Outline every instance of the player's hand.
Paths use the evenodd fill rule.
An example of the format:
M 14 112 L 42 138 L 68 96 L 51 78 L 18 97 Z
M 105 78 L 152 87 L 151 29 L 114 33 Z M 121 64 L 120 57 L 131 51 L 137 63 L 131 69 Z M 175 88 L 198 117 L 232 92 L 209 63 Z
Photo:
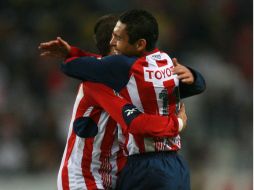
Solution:
M 185 107 L 184 103 L 181 102 L 180 105 L 180 109 L 177 115 L 177 117 L 182 119 L 183 123 L 183 129 L 182 127 L 181 131 L 186 128 L 187 124 L 187 116 L 185 111 Z
M 179 80 L 183 83 L 188 84 L 193 84 L 194 80 L 194 77 L 191 71 L 186 67 L 180 64 L 176 58 L 174 58 L 172 59 L 174 67 L 172 71 L 173 71 L 173 73 L 178 75 Z
M 71 46 L 65 41 L 60 37 L 57 37 L 56 40 L 52 40 L 47 42 L 40 43 L 39 47 L 38 48 L 40 51 L 40 56 L 45 57 L 59 58 L 63 59 L 67 57 L 70 52 L 71 48 Z

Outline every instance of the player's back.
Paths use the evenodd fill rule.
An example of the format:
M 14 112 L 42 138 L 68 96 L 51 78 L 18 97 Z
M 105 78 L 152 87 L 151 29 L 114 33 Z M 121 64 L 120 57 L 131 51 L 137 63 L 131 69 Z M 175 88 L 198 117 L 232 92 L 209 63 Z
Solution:
M 116 184 L 117 173 L 122 169 L 118 166 L 122 166 L 125 162 L 125 158 L 122 154 L 122 150 L 118 147 L 118 141 L 117 124 L 106 112 L 99 108 L 91 106 L 85 94 L 85 84 L 81 82 L 73 109 L 72 117 L 69 128 L 69 132 L 65 149 L 58 175 L 58 189 L 93 189 L 114 188 Z M 96 137 L 82 138 L 73 133 L 76 123 L 80 126 L 85 126 L 90 128 L 94 125 L 98 126 L 98 131 Z M 88 132 L 90 131 L 86 131 L 82 133 Z M 79 124 L 76 122 L 79 121 Z
M 144 56 L 136 61 L 132 66 L 130 73 L 130 79 L 126 86 L 129 95 L 132 102 L 140 109 L 146 113 L 162 115 L 167 115 L 175 113 L 177 100 L 177 90 L 179 83 L 177 76 L 172 74 L 173 64 L 169 56 L 165 53 L 157 51 L 148 55 Z
M 124 97 L 128 99 L 143 112 L 152 114 L 165 115 L 175 114 L 178 102 L 178 89 L 179 81 L 176 75 L 172 74 L 173 63 L 168 55 L 156 49 L 155 51 L 136 60 L 132 66 L 129 73 L 130 77 L 126 87 L 122 90 L 120 94 Z M 128 154 L 133 154 L 145 152 L 158 151 L 165 151 L 176 150 L 180 148 L 180 136 L 175 137 L 170 139 L 162 138 L 145 138 L 138 136 L 129 135 L 129 141 L 127 145 Z
M 173 75 L 171 71 L 173 64 L 171 60 L 167 54 L 155 49 L 154 51 L 140 58 L 134 57 L 128 57 L 123 55 L 107 56 L 98 61 L 98 59 L 89 57 L 76 59 L 68 61 L 61 65 L 64 73 L 70 76 L 84 80 L 96 82 L 100 82 L 110 87 L 121 94 L 125 98 L 131 102 L 142 111 L 153 114 L 164 115 L 174 114 L 176 110 L 177 98 L 176 94 L 179 82 L 176 75 Z M 156 139 L 146 138 L 126 134 L 127 136 L 125 144 L 128 151 L 127 154 L 133 154 L 150 151 L 165 151 L 178 150 L 180 147 L 180 136 L 171 139 L 157 138 Z

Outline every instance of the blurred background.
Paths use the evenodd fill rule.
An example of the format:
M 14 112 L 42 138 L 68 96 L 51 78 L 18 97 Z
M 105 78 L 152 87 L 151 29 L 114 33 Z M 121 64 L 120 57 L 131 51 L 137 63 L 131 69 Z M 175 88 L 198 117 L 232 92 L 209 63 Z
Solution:
M 167 52 L 172 57 L 177 57 L 180 62 L 201 72 L 207 81 L 207 89 L 203 94 L 183 100 L 186 105 L 188 120 L 188 128 L 182 135 L 183 143 L 181 153 L 188 162 L 191 172 L 192 190 L 251 190 L 253 183 L 253 106 L 253 80 L 252 76 L 253 68 L 253 5 L 251 0 L 179 0 L 175 1 L 163 0 L 130 0 L 126 1 L 112 0 L 76 0 L 72 1 L 60 0 L 45 0 L 41 1 L 27 0 L 6 0 L 0 2 L 0 150 L 0 190 L 23 190 L 37 189 L 41 190 L 56 189 L 56 178 L 65 144 L 70 119 L 79 81 L 64 76 L 59 69 L 59 62 L 53 61 L 43 62 L 39 57 L 38 46 L 40 42 L 48 41 L 60 36 L 71 44 L 86 50 L 97 52 L 93 40 L 93 27 L 96 19 L 105 14 L 112 13 L 120 13 L 126 9 L 143 8 L 151 11 L 158 20 L 160 28 L 158 47 Z

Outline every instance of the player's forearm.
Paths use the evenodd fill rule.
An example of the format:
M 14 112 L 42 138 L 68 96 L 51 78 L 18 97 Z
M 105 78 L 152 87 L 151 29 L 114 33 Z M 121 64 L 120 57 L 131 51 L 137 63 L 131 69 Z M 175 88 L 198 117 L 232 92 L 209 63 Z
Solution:
M 178 119 L 175 115 L 167 116 L 161 116 L 146 114 L 141 114 L 133 120 L 130 124 L 128 130 L 131 133 L 137 135 L 141 135 L 147 137 L 147 136 L 154 137 L 174 137 L 178 135 L 179 133 L 179 126 Z
M 179 132 L 179 128 L 178 121 L 177 117 L 175 115 L 169 116 L 149 115 L 151 114 L 142 113 L 133 105 L 124 99 L 120 97 L 115 95 L 112 90 L 105 86 L 97 83 L 88 83 L 87 81 L 86 85 L 87 89 L 86 91 L 105 111 L 109 113 L 111 117 L 119 123 L 124 133 L 130 133 L 147 137 L 172 137 L 176 136 Z
M 85 51 L 73 46 L 71 46 L 69 54 L 68 53 L 67 58 L 74 57 L 81 57 L 85 56 L 94 57 L 98 58 L 101 57 L 100 55 L 93 53 Z
M 98 82 L 97 81 L 101 78 L 97 77 L 99 74 L 99 77 L 102 73 L 103 72 L 101 68 L 98 64 L 100 64 L 98 60 L 96 58 L 92 57 L 81 57 L 79 58 L 73 57 L 68 59 L 63 63 L 61 65 L 61 71 L 65 74 L 71 77 L 76 78 L 82 80 L 86 80 Z

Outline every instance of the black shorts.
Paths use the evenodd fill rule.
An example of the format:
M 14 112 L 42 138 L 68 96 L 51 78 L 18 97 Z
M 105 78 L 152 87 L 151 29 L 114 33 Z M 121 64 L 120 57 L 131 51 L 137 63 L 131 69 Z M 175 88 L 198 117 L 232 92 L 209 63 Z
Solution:
M 142 154 L 132 155 L 128 157 L 127 162 L 125 166 L 121 172 L 117 184 L 117 190 L 190 190 L 190 179 L 189 170 L 187 165 L 183 158 L 175 152 L 154 152 L 150 153 L 146 153 Z

